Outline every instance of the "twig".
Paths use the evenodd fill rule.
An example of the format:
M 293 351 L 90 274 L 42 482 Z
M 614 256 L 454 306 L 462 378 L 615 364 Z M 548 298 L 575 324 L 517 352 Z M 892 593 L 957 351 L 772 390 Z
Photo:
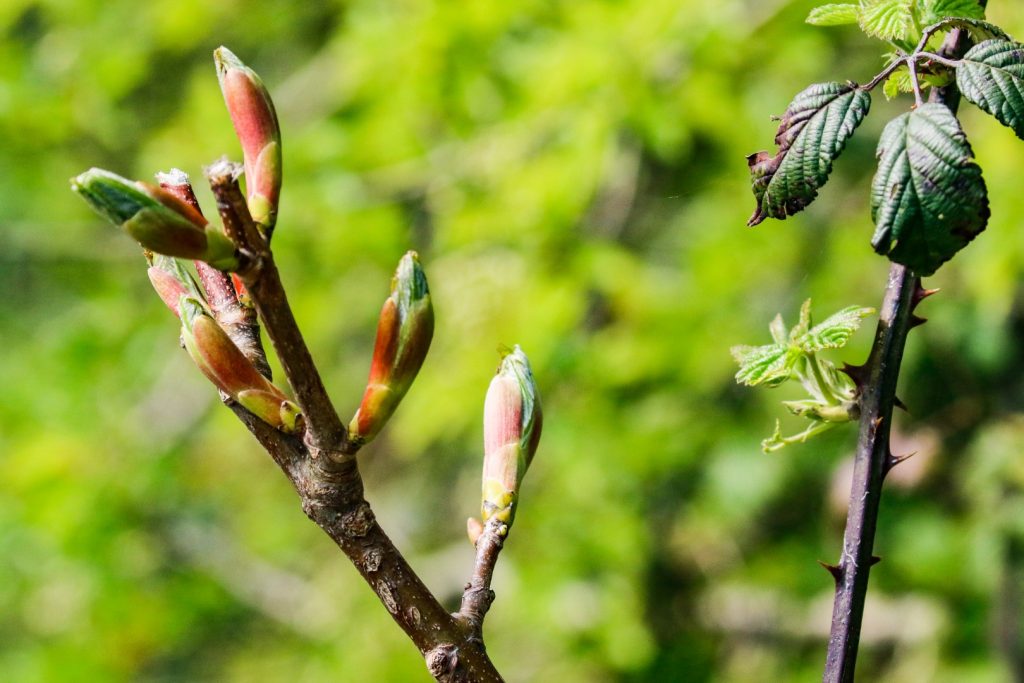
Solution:
M 272 380 L 272 373 L 261 341 L 258 321 L 255 309 L 240 303 L 229 275 L 202 261 L 194 261 L 196 271 L 215 319 L 244 354 L 265 377 Z M 169 172 L 157 174 L 160 186 L 203 214 L 187 175 L 182 171 L 175 169 Z
M 904 266 L 892 264 L 874 343 L 866 365 L 853 373 L 866 379 L 859 383 L 861 416 L 850 501 L 841 558 L 832 572 L 836 580 L 836 590 L 826 665 L 823 678 L 824 683 L 852 683 L 862 622 L 883 481 L 888 470 L 898 462 L 888 449 L 893 408 L 897 401 L 895 392 L 908 332 L 914 324 L 913 308 L 923 298 L 919 280 Z M 955 57 L 967 50 L 969 38 L 965 32 L 958 29 L 950 32 L 941 50 L 944 55 Z M 959 101 L 959 94 L 954 86 L 932 89 L 930 101 L 944 103 L 955 112 Z
M 355 447 L 346 440 L 346 432 L 333 407 L 292 314 L 269 247 L 253 224 L 237 181 L 237 165 L 222 161 L 206 169 L 225 229 L 238 246 L 244 260 L 240 271 L 308 423 L 304 441 L 278 432 L 235 404 L 230 407 L 277 463 L 299 493 L 305 514 L 326 532 L 352 562 L 396 622 L 420 650 L 434 679 L 448 683 L 502 683 L 502 679 L 487 655 L 479 634 L 447 611 L 416 574 L 377 522 L 364 496 L 363 484 L 354 458 Z
M 508 531 L 508 526 L 492 516 L 486 523 L 481 534 L 476 542 L 476 558 L 473 574 L 463 593 L 460 610 L 456 615 L 457 619 L 466 625 L 477 638 L 482 640 L 482 627 L 484 619 L 495 597 L 490 587 L 494 570 Z
M 237 165 L 223 160 L 210 166 L 206 170 L 226 232 L 238 246 L 243 257 L 248 261 L 240 270 L 239 274 L 248 289 L 305 418 L 307 425 L 306 439 L 317 457 L 322 454 L 333 460 L 343 461 L 353 456 L 351 449 L 346 449 L 346 430 L 335 410 L 292 312 L 271 252 L 251 219 L 237 180 Z

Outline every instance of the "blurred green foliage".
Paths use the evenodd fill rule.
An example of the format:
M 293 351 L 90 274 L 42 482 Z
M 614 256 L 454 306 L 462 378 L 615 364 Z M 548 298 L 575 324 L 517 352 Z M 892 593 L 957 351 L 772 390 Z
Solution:
M 530 356 L 545 403 L 546 428 L 495 583 L 498 597 L 487 623 L 488 650 L 510 681 L 818 681 L 831 606 L 831 580 L 814 562 L 839 557 L 853 430 L 845 428 L 770 456 L 759 451 L 789 390 L 753 392 L 735 386 L 729 346 L 765 342 L 764 327 L 778 311 L 791 319 L 807 296 L 823 311 L 879 304 L 889 263 L 871 253 L 868 196 L 876 138 L 886 120 L 910 104 L 878 97 L 815 205 L 791 220 L 743 228 L 753 205 L 743 156 L 771 145 L 775 115 L 811 81 L 867 79 L 881 67 L 878 48 L 852 27 L 822 29 L 803 25 L 811 0 L 524 0 L 502 3 L 402 0 L 315 3 L 83 0 L 6 0 L 0 4 L 0 612 L 0 678 L 6 681 L 399 681 L 427 679 L 420 658 L 333 544 L 303 516 L 293 491 L 178 348 L 176 324 L 150 289 L 137 248 L 69 193 L 66 179 L 94 164 L 141 179 L 176 165 L 200 179 L 202 165 L 238 149 L 217 86 L 210 52 L 225 43 L 262 75 L 277 101 L 284 137 L 285 185 L 275 246 L 296 312 L 344 418 L 356 409 L 365 380 L 376 319 L 394 265 L 407 248 L 419 249 L 436 299 L 436 340 L 417 382 L 380 439 L 361 456 L 370 499 L 383 523 L 429 585 L 453 607 L 472 564 L 463 521 L 478 509 L 482 400 L 502 344 L 520 343 Z M 1019 578 L 1024 534 L 1020 452 L 1024 443 L 1024 313 L 1021 167 L 1024 147 L 1007 128 L 965 105 L 964 124 L 990 189 L 993 215 L 988 231 L 927 283 L 944 290 L 921 308 L 931 322 L 911 335 L 900 393 L 912 413 L 898 416 L 896 452 L 920 451 L 887 482 L 859 668 L 863 681 L 1009 681 L 1020 649 Z M 1019 37 L 1024 36 L 1024 7 L 994 0 L 988 16 Z M 872 336 L 864 330 L 836 360 L 861 361 Z

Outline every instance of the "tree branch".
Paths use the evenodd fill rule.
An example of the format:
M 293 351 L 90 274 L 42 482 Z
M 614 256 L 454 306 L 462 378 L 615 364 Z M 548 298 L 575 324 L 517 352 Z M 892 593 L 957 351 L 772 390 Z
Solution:
M 898 264 L 892 264 L 873 346 L 866 365 L 849 372 L 857 380 L 861 414 L 850 501 L 841 557 L 837 565 L 829 568 L 837 583 L 823 683 L 853 683 L 855 667 L 870 569 L 873 563 L 873 548 L 884 476 L 898 461 L 890 452 L 889 439 L 893 409 L 897 402 L 895 392 L 908 332 L 920 320 L 913 316 L 913 309 L 925 294 L 913 272 Z M 969 46 L 969 36 L 959 29 L 950 32 L 941 48 L 942 56 L 959 59 Z M 959 94 L 954 85 L 932 90 L 930 101 L 944 103 L 955 112 L 959 102 Z
M 502 679 L 487 655 L 479 633 L 448 612 L 416 574 L 378 523 L 364 496 L 363 484 L 354 458 L 356 446 L 347 441 L 346 432 L 333 407 L 292 314 L 269 247 L 249 215 L 237 179 L 237 165 L 223 160 L 206 169 L 226 232 L 238 246 L 244 261 L 239 273 L 247 287 L 308 423 L 304 441 L 277 431 L 231 401 L 228 405 L 286 474 L 300 496 L 305 514 L 330 536 L 351 561 L 395 621 L 420 650 L 434 679 L 448 683 L 501 683 Z
M 266 241 L 259 233 L 249 214 L 237 178 L 239 165 L 223 160 L 208 167 L 206 171 L 227 234 L 236 244 L 246 262 L 238 273 L 247 287 L 304 416 L 307 424 L 306 439 L 316 456 L 322 453 L 335 460 L 345 460 L 355 453 L 347 446 L 346 430 L 335 410 L 292 312 L 275 263 Z

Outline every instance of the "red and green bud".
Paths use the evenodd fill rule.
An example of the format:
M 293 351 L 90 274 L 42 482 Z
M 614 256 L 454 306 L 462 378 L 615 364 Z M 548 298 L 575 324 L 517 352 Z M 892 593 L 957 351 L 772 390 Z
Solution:
M 72 189 L 78 193 L 101 215 L 124 230 L 146 250 L 173 257 L 202 260 L 219 269 L 229 270 L 237 266 L 234 245 L 217 229 L 208 229 L 208 223 L 199 212 L 166 190 L 143 182 L 134 182 L 104 170 L 94 168 L 72 179 Z
M 538 394 L 526 354 L 518 346 L 504 357 L 486 395 L 484 410 L 484 457 L 482 491 L 482 516 L 485 523 L 492 517 L 510 526 L 515 516 L 519 488 L 539 443 L 542 425 L 542 413 Z
M 243 152 L 248 207 L 253 220 L 269 233 L 275 225 L 282 178 L 282 161 L 280 131 L 274 106 L 266 88 L 257 74 L 243 63 L 226 47 L 219 47 L 214 53 L 221 90 Z
M 391 294 L 384 304 L 380 315 L 368 383 L 360 406 L 349 427 L 351 439 L 360 444 L 366 443 L 376 436 L 393 413 L 413 382 L 429 349 L 434 325 L 433 311 L 426 277 L 419 263 L 416 253 L 410 251 L 401 259 L 392 282 Z
M 220 326 L 208 313 L 201 302 L 192 297 L 186 296 L 181 299 L 179 306 L 183 325 L 182 338 L 186 349 L 200 370 L 215 386 L 265 422 L 286 433 L 295 433 L 301 429 L 301 413 L 297 405 L 288 400 L 282 392 L 265 378 L 244 355 Z
M 196 300 L 205 302 L 204 295 L 193 277 L 185 267 L 182 262 L 174 258 L 147 252 L 147 257 L 151 266 L 148 270 L 148 276 L 155 290 L 165 304 L 177 317 L 181 317 L 180 305 L 183 297 L 190 297 Z

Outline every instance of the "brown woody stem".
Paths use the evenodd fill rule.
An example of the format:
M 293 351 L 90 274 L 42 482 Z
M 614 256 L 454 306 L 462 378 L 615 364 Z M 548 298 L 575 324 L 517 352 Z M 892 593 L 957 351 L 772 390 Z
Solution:
M 237 165 L 224 161 L 206 169 L 226 232 L 239 248 L 243 261 L 239 273 L 246 285 L 305 416 L 308 424 L 304 441 L 278 432 L 236 405 L 231 408 L 289 478 L 301 498 L 304 512 L 343 550 L 392 617 L 419 649 L 434 679 L 448 683 L 499 683 L 503 680 L 488 657 L 479 634 L 447 611 L 419 578 L 377 522 L 364 496 L 363 484 L 354 457 L 355 448 L 346 439 L 346 432 L 332 405 L 293 316 L 269 247 L 253 223 L 237 181 Z
M 249 292 L 306 420 L 307 428 L 306 439 L 316 456 L 323 454 L 332 459 L 345 460 L 352 455 L 346 447 L 346 430 L 335 410 L 292 312 L 272 254 L 252 220 L 238 182 L 238 165 L 223 160 L 208 167 L 206 171 L 226 233 L 236 243 L 245 262 L 239 273 Z
M 508 526 L 492 516 L 486 523 L 481 534 L 476 542 L 476 558 L 473 574 L 464 591 L 460 609 L 456 616 L 482 643 L 482 628 L 484 619 L 495 597 L 494 593 L 490 588 L 493 574 L 498 557 L 508 533 Z
M 852 683 L 854 675 L 870 569 L 873 563 L 873 548 L 884 476 L 899 461 L 890 453 L 889 440 L 893 409 L 897 402 L 895 392 L 908 332 L 913 325 L 913 309 L 921 298 L 920 282 L 909 269 L 894 263 L 890 269 L 874 343 L 866 365 L 854 373 L 862 379 L 858 384 L 861 415 L 850 501 L 840 562 L 830 570 L 837 581 L 826 664 L 823 679 L 824 683 Z M 958 59 L 970 45 L 966 31 L 952 30 L 940 50 L 944 57 Z M 930 100 L 946 104 L 955 114 L 959 101 L 959 94 L 954 86 L 932 89 Z

